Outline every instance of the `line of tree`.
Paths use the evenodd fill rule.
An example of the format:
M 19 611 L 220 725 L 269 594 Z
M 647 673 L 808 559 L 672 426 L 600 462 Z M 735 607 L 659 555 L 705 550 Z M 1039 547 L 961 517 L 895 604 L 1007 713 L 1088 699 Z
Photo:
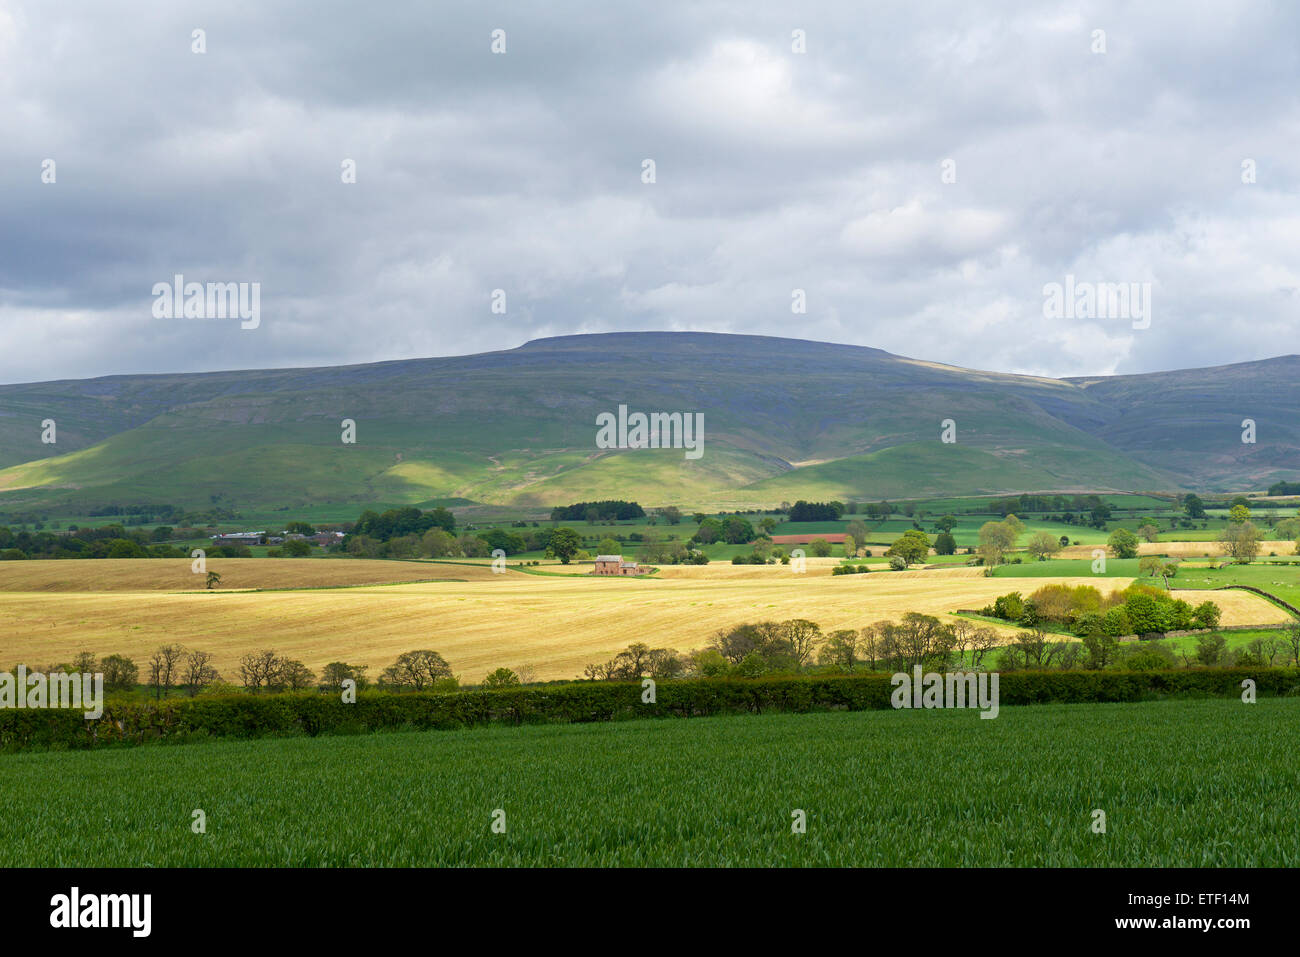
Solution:
M 840 502 L 808 502 L 800 500 L 793 504 L 788 511 L 788 521 L 795 522 L 838 521 L 844 513 L 845 505 Z
M 565 521 L 586 521 L 590 523 L 632 520 L 647 517 L 644 510 L 637 502 L 618 500 L 604 500 L 589 502 L 579 502 L 564 506 L 553 506 L 549 519 L 554 522 Z
M 418 536 L 434 528 L 438 528 L 450 534 L 455 532 L 456 526 L 454 515 L 447 508 L 439 507 L 427 511 L 411 506 L 407 506 L 378 513 L 373 510 L 364 511 L 353 526 L 349 535 L 363 536 L 382 542 L 401 537 Z

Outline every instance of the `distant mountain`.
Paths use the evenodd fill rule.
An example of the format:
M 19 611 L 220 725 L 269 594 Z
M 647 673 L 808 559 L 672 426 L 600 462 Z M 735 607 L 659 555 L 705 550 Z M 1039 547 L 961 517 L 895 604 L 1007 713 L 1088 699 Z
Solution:
M 1028 491 L 1242 489 L 1300 477 L 1300 356 L 1213 368 L 1111 377 L 1052 379 L 972 370 L 896 356 L 877 349 L 780 338 L 699 333 L 618 333 L 541 339 L 510 350 L 475 355 L 322 368 L 131 376 L 0 386 L 0 509 L 73 511 L 87 503 L 284 506 L 330 503 L 417 503 L 452 497 L 497 503 L 544 505 L 599 498 L 628 498 L 651 504 L 730 507 L 804 498 L 853 500 Z M 632 412 L 700 412 L 704 418 L 704 455 L 691 461 L 679 450 L 604 450 L 596 447 L 597 416 L 623 404 Z M 41 444 L 41 421 L 56 420 L 57 445 Z M 356 444 L 340 442 L 342 419 L 356 421 Z M 1240 441 L 1245 418 L 1256 421 L 1256 445 Z M 955 420 L 956 443 L 940 442 L 944 419 Z

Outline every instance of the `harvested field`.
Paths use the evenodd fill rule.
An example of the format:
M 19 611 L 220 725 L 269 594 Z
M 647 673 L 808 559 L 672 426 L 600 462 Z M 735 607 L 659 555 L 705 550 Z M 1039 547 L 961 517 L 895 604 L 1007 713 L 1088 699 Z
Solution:
M 1139 544 L 1139 555 L 1166 555 L 1179 558 L 1199 558 L 1206 555 L 1217 556 L 1227 555 L 1225 544 L 1217 541 L 1160 541 L 1152 543 L 1143 542 Z M 1268 556 L 1271 552 L 1281 556 L 1296 554 L 1296 543 L 1288 540 L 1269 540 L 1260 542 L 1260 556 Z M 1064 559 L 1092 559 L 1094 550 L 1104 547 L 1100 544 L 1067 546 L 1053 557 Z
M 53 591 L 42 587 L 37 568 L 53 579 L 68 562 L 14 562 L 27 567 L 29 591 L 0 593 L 0 663 L 39 666 L 70 660 L 78 651 L 127 654 L 142 665 L 157 646 L 173 641 L 212 652 L 219 670 L 233 678 L 241 655 L 265 647 L 299 659 L 315 670 L 336 659 L 369 666 L 374 675 L 407 649 L 431 648 L 441 652 L 465 681 L 476 682 L 495 667 L 531 665 L 539 679 L 578 677 L 587 663 L 606 658 L 634 641 L 686 651 L 702 646 L 718 629 L 749 620 L 806 617 L 826 629 L 857 628 L 913 610 L 940 616 L 961 608 L 979 608 L 1015 586 L 1006 580 L 985 578 L 974 568 L 841 576 L 793 573 L 779 566 L 695 566 L 674 568 L 664 580 L 527 575 L 514 571 L 494 576 L 488 568 L 444 563 L 338 562 L 342 566 L 369 564 L 419 573 L 416 577 L 460 577 L 467 580 L 303 591 L 166 593 L 160 590 Z M 1276 623 L 1279 609 L 1249 592 L 1215 592 L 1226 625 Z M 1035 578 L 1034 587 L 1057 582 L 1097 584 L 1096 578 Z M 220 565 L 277 566 L 291 560 L 228 560 Z M 105 569 L 101 582 L 136 573 Z M 1106 584 L 1121 589 L 1132 580 L 1115 577 Z M 160 565 L 159 559 L 115 564 Z M 326 567 L 334 562 L 306 560 L 303 564 Z
M 353 559 L 248 559 L 214 558 L 207 560 L 207 570 L 221 574 L 220 590 L 333 587 L 440 579 L 480 580 L 492 576 L 487 565 L 461 565 Z M 47 592 L 178 591 L 204 590 L 206 576 L 193 572 L 190 559 L 71 560 L 0 562 L 0 592 Z

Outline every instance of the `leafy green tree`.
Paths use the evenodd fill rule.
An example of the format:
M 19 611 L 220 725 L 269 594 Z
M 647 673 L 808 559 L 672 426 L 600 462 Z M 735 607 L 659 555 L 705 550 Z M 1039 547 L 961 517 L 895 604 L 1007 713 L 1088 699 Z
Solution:
M 1019 621 L 1024 612 L 1024 600 L 1019 592 L 1012 592 L 994 599 L 993 612 L 994 616 L 1007 621 Z
M 458 537 L 456 541 L 458 550 L 466 557 L 487 557 L 490 553 L 490 547 L 485 540 L 471 533 L 464 533 Z
M 1146 577 L 1152 577 L 1162 573 L 1164 563 L 1162 559 L 1156 556 L 1145 556 L 1140 559 L 1139 564 L 1139 575 Z
M 1167 604 L 1147 594 L 1138 593 L 1130 595 L 1125 603 L 1125 608 L 1133 631 L 1138 634 L 1164 633 L 1170 629 L 1170 614 Z
M 1048 532 L 1043 531 L 1033 534 L 1027 546 L 1027 550 L 1041 560 L 1048 558 L 1060 551 L 1061 547 L 1058 540 Z
M 906 564 L 923 563 L 929 555 L 930 543 L 924 532 L 913 529 L 909 529 L 902 534 L 890 547 L 885 553 L 886 557 L 893 557 L 897 556 L 903 558 Z
M 1188 516 L 1194 519 L 1203 519 L 1206 515 L 1204 504 L 1200 497 L 1192 493 L 1188 493 L 1183 500 L 1183 506 Z
M 597 546 L 597 554 L 608 555 L 617 555 L 621 554 L 621 544 L 614 539 L 608 537 L 601 540 Z
M 281 548 L 282 554 L 288 557 L 307 557 L 311 555 L 312 551 L 312 547 L 310 543 L 302 539 L 291 539 L 284 542 Z
M 1113 637 L 1118 637 L 1134 633 L 1125 605 L 1117 605 L 1107 610 L 1103 616 L 1103 628 L 1106 635 Z
M 526 550 L 526 543 L 520 535 L 498 528 L 477 533 L 477 537 L 481 539 L 488 545 L 489 551 L 500 549 L 508 555 L 513 555 Z
M 366 665 L 354 665 L 337 661 L 327 664 L 323 669 L 321 675 L 321 687 L 333 690 L 341 689 L 345 680 L 355 681 L 357 690 L 363 690 L 369 685 L 365 674 L 368 669 Z
M 455 537 L 440 528 L 432 528 L 421 537 L 420 554 L 435 558 L 459 555 L 460 551 Z
M 934 548 L 937 555 L 951 555 L 956 553 L 956 544 L 955 539 L 950 531 L 944 530 L 937 535 L 934 542 Z
M 1206 601 L 1193 608 L 1193 623 L 1200 628 L 1218 628 L 1221 618 L 1221 610 L 1217 604 L 1211 601 Z
M 560 527 L 551 530 L 547 547 L 547 556 L 557 558 L 566 566 L 581 547 L 581 539 L 573 529 L 566 527 Z
M 1239 503 L 1232 506 L 1229 512 L 1229 522 L 1239 525 L 1248 521 L 1250 517 L 1250 508 L 1244 504 Z
M 1200 664 L 1208 667 L 1216 665 L 1223 660 L 1226 647 L 1226 640 L 1221 634 L 1212 634 L 1199 637 L 1196 644 L 1195 658 Z
M 503 667 L 499 667 L 485 677 L 483 681 L 483 688 L 498 688 L 515 687 L 521 684 L 520 678 L 513 670 Z
M 1125 528 L 1118 528 L 1111 533 L 1108 539 L 1108 544 L 1118 559 L 1129 559 L 1137 557 L 1138 553 L 1139 541 L 1135 534 Z
M 1115 661 L 1118 655 L 1119 646 L 1114 636 L 1103 634 L 1088 634 L 1082 639 L 1089 657 L 1089 667 L 1095 669 L 1103 669 Z
M 823 538 L 815 538 L 809 544 L 809 550 L 812 555 L 816 557 L 828 557 L 831 553 L 831 546 L 827 540 Z
M 100 659 L 98 670 L 104 677 L 105 688 L 110 691 L 133 690 L 138 682 L 138 667 L 131 659 L 119 654 L 113 654 Z
M 730 544 L 745 544 L 754 540 L 755 532 L 751 524 L 746 520 L 738 516 L 731 516 L 723 526 L 722 534 L 723 540 Z

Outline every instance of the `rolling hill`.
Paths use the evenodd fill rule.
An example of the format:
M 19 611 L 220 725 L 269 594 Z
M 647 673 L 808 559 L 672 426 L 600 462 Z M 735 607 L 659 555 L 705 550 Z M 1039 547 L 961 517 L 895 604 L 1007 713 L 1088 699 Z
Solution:
M 113 377 L 0 386 L 0 511 L 74 512 L 96 503 L 260 507 L 337 503 L 417 503 L 452 497 L 502 504 L 541 506 L 584 499 L 634 498 L 645 504 L 729 507 L 770 504 L 797 498 L 859 500 L 1018 491 L 1240 489 L 1300 477 L 1300 357 L 1292 356 L 1216 368 L 1097 378 L 1051 379 L 971 370 L 901 357 L 871 348 L 767 337 L 695 333 L 621 333 L 545 338 L 502 352 L 338 367 Z M 681 450 L 604 450 L 596 447 L 596 416 L 622 404 L 632 411 L 699 412 L 705 417 L 704 455 L 688 461 Z M 42 445 L 40 422 L 56 420 L 58 445 Z M 1257 444 L 1241 443 L 1241 421 L 1256 420 Z M 356 421 L 356 444 L 340 441 L 342 419 Z M 956 423 L 956 443 L 939 441 L 945 418 Z

